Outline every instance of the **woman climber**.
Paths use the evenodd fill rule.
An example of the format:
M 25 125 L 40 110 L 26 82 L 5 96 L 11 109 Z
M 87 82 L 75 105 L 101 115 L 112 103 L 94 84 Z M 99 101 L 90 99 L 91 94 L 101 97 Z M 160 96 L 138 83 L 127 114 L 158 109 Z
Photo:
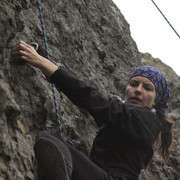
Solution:
M 169 99 L 169 91 L 166 80 L 159 70 L 150 66 L 142 66 L 135 69 L 129 78 L 125 91 L 125 102 L 112 98 L 107 98 L 97 90 L 78 79 L 64 69 L 58 67 L 50 61 L 38 54 L 34 48 L 22 41 L 21 41 L 12 48 L 12 54 L 13 58 L 22 60 L 38 68 L 49 78 L 51 82 L 55 84 L 58 90 L 64 93 L 71 101 L 75 105 L 88 111 L 92 116 L 99 127 L 99 131 L 94 140 L 90 155 L 91 156 L 87 157 L 76 149 L 67 143 L 60 137 L 46 131 L 41 132 L 38 136 L 34 147 L 38 165 L 38 180 L 137 180 L 142 169 L 146 168 L 152 157 L 155 150 L 166 160 L 169 158 L 169 151 L 172 141 L 172 136 L 173 124 L 169 119 L 166 113 L 167 109 L 167 103 Z

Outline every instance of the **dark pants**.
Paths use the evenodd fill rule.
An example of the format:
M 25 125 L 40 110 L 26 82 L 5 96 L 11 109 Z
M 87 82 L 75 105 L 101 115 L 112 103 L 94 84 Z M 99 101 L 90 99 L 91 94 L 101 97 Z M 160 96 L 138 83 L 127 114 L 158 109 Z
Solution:
M 62 140 L 58 137 L 55 136 L 51 133 L 47 131 L 44 131 L 40 133 L 37 139 L 40 138 L 47 138 L 54 142 L 58 147 L 60 147 L 62 154 L 63 152 L 64 159 L 67 169 L 68 172 L 71 173 L 71 180 L 113 180 L 113 178 L 108 175 L 104 170 L 99 167 L 94 163 L 87 157 L 82 153 L 76 149 L 72 146 Z

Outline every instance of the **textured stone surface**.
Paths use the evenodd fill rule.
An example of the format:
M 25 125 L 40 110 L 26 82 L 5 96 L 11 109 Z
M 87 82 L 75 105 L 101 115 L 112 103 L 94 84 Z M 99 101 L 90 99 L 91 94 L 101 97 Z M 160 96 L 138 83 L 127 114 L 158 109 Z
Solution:
M 75 72 L 77 76 L 94 86 L 107 95 L 117 95 L 122 98 L 128 75 L 134 68 L 142 64 L 148 64 L 153 62 L 155 67 L 157 64 L 168 76 L 173 91 L 172 96 L 170 115 L 175 120 L 177 129 L 180 128 L 179 122 L 180 116 L 179 110 L 180 104 L 180 97 L 178 92 L 180 92 L 179 77 L 170 69 L 163 64 L 156 61 L 149 55 L 145 55 L 139 54 L 136 44 L 131 36 L 128 24 L 121 13 L 111 0 L 73 0 L 71 1 L 63 0 L 42 1 L 43 12 L 47 31 L 50 50 L 53 61 L 64 64 L 65 67 L 71 71 Z M 0 180 L 31 180 L 35 178 L 35 161 L 33 147 L 36 135 L 44 129 L 56 131 L 57 127 L 55 112 L 50 84 L 47 82 L 45 77 L 36 69 L 28 65 L 21 62 L 14 62 L 11 58 L 10 54 L 12 45 L 21 39 L 29 43 L 35 41 L 40 45 L 39 52 L 43 55 L 45 54 L 42 34 L 38 15 L 37 2 L 34 0 L 23 0 L 19 1 L 11 0 L 1 0 L 0 7 Z M 73 106 L 69 100 L 62 94 L 56 94 L 60 105 L 64 137 L 72 139 L 75 143 L 77 148 L 87 155 L 96 132 L 96 127 L 91 117 L 85 112 Z M 146 171 L 142 173 L 141 179 L 148 180 L 152 179 L 165 180 L 175 180 L 180 179 L 179 175 L 180 169 L 180 160 L 179 156 L 180 148 L 179 132 L 177 131 L 170 164 L 165 164 L 156 159 L 151 163 Z

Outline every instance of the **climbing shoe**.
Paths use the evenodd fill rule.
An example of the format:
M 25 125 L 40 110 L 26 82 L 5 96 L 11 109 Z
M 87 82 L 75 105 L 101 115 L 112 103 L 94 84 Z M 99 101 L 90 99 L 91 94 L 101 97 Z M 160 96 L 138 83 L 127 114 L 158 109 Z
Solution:
M 42 179 L 47 180 L 69 180 L 63 155 L 59 147 L 51 140 L 43 137 L 44 138 L 40 138 L 36 141 L 34 149 L 37 160 L 38 166 L 42 169 L 44 178 Z

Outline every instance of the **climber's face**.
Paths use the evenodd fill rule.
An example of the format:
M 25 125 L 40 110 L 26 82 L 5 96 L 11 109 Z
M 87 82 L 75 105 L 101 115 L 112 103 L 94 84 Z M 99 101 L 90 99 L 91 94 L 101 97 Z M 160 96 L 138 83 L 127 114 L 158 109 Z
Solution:
M 154 85 L 148 78 L 141 76 L 134 76 L 129 82 L 126 88 L 125 93 L 125 103 L 131 106 L 142 107 L 146 107 L 150 108 L 154 105 L 156 96 L 156 90 Z

